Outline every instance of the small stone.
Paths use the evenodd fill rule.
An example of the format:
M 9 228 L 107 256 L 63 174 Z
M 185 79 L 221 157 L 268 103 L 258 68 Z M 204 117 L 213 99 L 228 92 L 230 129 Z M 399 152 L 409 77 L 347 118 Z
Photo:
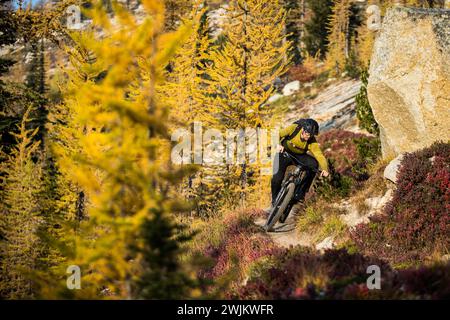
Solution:
M 283 97 L 283 95 L 277 93 L 273 95 L 267 100 L 267 103 L 273 103 Z
M 326 249 L 332 249 L 334 246 L 334 238 L 331 236 L 326 238 L 316 245 L 316 249 L 322 251 Z
M 297 79 L 296 81 L 293 81 L 285 85 L 282 91 L 283 91 L 283 95 L 286 96 L 292 95 L 292 94 L 300 89 L 300 83 Z
M 398 156 L 389 163 L 386 167 L 384 171 L 384 178 L 389 180 L 393 182 L 393 183 L 397 183 L 397 174 L 401 164 L 401 162 L 403 158 L 403 154 L 401 154 Z

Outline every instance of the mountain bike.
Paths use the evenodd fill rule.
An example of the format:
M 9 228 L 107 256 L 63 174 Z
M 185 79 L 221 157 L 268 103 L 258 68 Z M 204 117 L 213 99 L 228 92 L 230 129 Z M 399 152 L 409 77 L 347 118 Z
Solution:
M 268 232 L 272 231 L 273 226 L 278 222 L 283 223 L 285 222 L 288 216 L 290 211 L 297 201 L 294 198 L 294 196 L 301 187 L 306 173 L 306 165 L 302 163 L 293 156 L 287 152 L 283 152 L 293 160 L 296 167 L 287 177 L 283 180 L 281 188 L 274 202 L 274 204 L 270 211 L 265 225 L 264 226 L 265 231 Z M 309 169 L 318 174 L 321 171 L 310 168 Z

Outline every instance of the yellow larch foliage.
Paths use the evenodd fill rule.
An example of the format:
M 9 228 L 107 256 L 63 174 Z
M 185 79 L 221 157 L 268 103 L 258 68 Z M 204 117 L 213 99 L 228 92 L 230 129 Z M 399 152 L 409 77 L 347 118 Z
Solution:
M 286 58 L 290 45 L 289 41 L 283 41 L 286 13 L 279 1 L 249 0 L 232 0 L 227 9 L 227 20 L 224 27 L 224 34 L 225 42 L 220 50 L 214 51 L 211 55 L 212 67 L 207 70 L 210 78 L 208 82 L 211 94 L 210 111 L 218 120 L 219 130 L 232 129 L 236 130 L 248 128 L 255 129 L 259 127 L 264 128 L 272 112 L 263 105 L 274 92 L 273 83 L 275 79 L 285 73 L 289 62 Z M 235 195 L 238 194 L 242 204 L 249 189 L 248 173 L 252 164 L 246 159 L 242 164 L 226 166 L 226 176 L 228 180 L 230 197 L 237 203 Z M 259 173 L 257 167 L 252 169 L 257 177 Z
M 344 70 L 346 62 L 349 57 L 350 43 L 349 34 L 349 21 L 351 1 L 349 0 L 334 0 L 333 11 L 329 23 L 330 33 L 327 40 L 329 41 L 325 64 L 327 69 L 329 69 L 332 75 L 340 75 Z
M 189 151 L 189 159 L 193 162 L 195 149 L 193 141 L 194 127 L 194 122 L 200 123 L 205 128 L 216 126 L 217 120 L 210 112 L 207 103 L 207 84 L 205 80 L 208 76 L 207 67 L 210 62 L 210 52 L 214 47 L 209 31 L 208 8 L 204 0 L 196 1 L 190 14 L 182 23 L 191 25 L 193 31 L 185 43 L 179 47 L 170 64 L 171 69 L 167 73 L 167 80 L 159 89 L 161 99 L 171 106 L 170 119 L 169 124 L 172 130 L 185 129 L 191 140 L 191 147 Z M 186 198 L 195 202 L 194 208 L 197 215 L 207 215 L 217 208 L 220 196 L 216 193 L 220 187 L 217 183 L 210 181 L 211 174 L 216 169 L 204 165 L 197 167 L 198 171 L 195 175 L 191 175 L 185 179 L 184 183 L 180 185 L 179 192 Z
M 11 154 L 6 156 L 6 160 L 3 166 L 0 201 L 0 296 L 9 299 L 27 299 L 34 298 L 36 290 L 35 285 L 29 274 L 38 267 L 38 260 L 42 254 L 42 244 L 37 234 L 38 229 L 43 225 L 43 208 L 42 194 L 44 189 L 42 177 L 42 163 L 38 161 L 34 162 L 33 157 L 37 157 L 37 153 L 40 142 L 33 140 L 39 128 L 32 129 L 29 124 L 31 120 L 30 115 L 32 108 L 28 107 L 18 128 L 18 133 L 14 133 L 17 144 L 12 150 Z
M 45 290 L 48 296 L 63 295 L 86 298 L 140 298 L 172 298 L 189 296 L 189 286 L 194 282 L 177 267 L 178 242 L 174 237 L 181 227 L 172 222 L 170 213 L 186 209 L 184 203 L 171 196 L 167 190 L 178 183 L 185 173 L 174 169 L 167 160 L 170 153 L 167 125 L 169 108 L 157 99 L 156 89 L 164 80 L 164 70 L 176 49 L 189 36 L 190 26 L 186 25 L 171 33 L 164 33 L 164 3 L 156 0 L 142 0 L 148 16 L 140 23 L 120 5 L 113 2 L 114 21 L 107 15 L 101 1 L 96 1 L 92 10 L 85 13 L 93 18 L 93 29 L 71 34 L 76 50 L 72 52 L 72 69 L 66 70 L 69 78 L 63 105 L 52 116 L 65 122 L 54 124 L 54 150 L 58 157 L 58 168 L 78 190 L 82 190 L 86 198 L 86 216 L 75 231 L 69 231 L 67 237 L 71 239 L 73 251 L 66 264 L 80 266 L 82 290 L 64 290 L 65 282 L 60 283 L 60 290 Z
M 209 34 L 209 19 L 207 16 L 207 8 L 203 6 L 203 1 L 197 1 L 189 16 L 183 20 L 183 25 L 187 25 L 193 30 L 185 43 L 178 48 L 171 62 L 171 71 L 166 74 L 167 81 L 162 85 L 160 89 L 162 97 L 171 108 L 170 119 L 170 124 L 174 129 L 182 126 L 186 128 L 195 121 L 209 121 L 210 117 L 205 104 L 205 94 L 206 84 L 204 80 L 206 76 L 206 64 L 209 60 L 209 52 L 213 46 L 212 40 Z

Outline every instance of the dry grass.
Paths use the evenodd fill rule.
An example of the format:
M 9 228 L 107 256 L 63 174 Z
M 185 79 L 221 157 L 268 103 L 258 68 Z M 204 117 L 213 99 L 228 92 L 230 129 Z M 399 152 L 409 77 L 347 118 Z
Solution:
M 254 192 L 249 193 L 246 206 L 248 208 L 265 208 L 269 206 L 271 201 L 271 190 L 270 185 L 271 175 L 266 175 L 258 178 L 258 180 L 254 187 L 252 186 Z
M 320 200 L 306 207 L 304 211 L 300 215 L 298 219 L 296 227 L 299 232 L 313 232 L 317 230 L 319 226 L 324 220 L 324 215 L 325 201 Z
M 320 229 L 320 230 L 316 238 L 317 243 L 318 242 L 326 238 L 331 236 L 337 239 L 343 236 L 346 232 L 348 228 L 347 228 L 346 224 L 342 221 L 338 215 L 330 215 L 325 221 L 325 222 Z
M 358 211 L 361 215 L 368 213 L 369 207 L 366 202 L 366 199 L 374 197 L 382 196 L 386 193 L 387 189 L 387 185 L 383 176 L 384 170 L 386 166 L 391 160 L 380 160 L 369 168 L 370 176 L 369 180 L 365 181 L 363 186 L 355 195 L 350 198 L 350 203 L 355 206 Z
M 323 199 L 320 199 L 306 207 L 306 208 L 300 215 L 297 222 L 297 232 L 312 234 L 315 244 L 327 237 L 332 236 L 339 238 L 343 237 L 346 233 L 347 227 L 340 217 L 340 216 L 346 212 Z

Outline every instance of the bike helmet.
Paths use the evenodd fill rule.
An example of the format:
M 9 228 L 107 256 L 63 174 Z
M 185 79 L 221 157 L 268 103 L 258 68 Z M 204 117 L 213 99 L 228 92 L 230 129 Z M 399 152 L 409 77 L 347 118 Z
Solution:
M 314 136 L 318 135 L 319 131 L 319 126 L 317 122 L 315 120 L 311 119 L 306 119 L 306 120 L 303 126 L 303 130 L 308 133 L 312 136 Z

